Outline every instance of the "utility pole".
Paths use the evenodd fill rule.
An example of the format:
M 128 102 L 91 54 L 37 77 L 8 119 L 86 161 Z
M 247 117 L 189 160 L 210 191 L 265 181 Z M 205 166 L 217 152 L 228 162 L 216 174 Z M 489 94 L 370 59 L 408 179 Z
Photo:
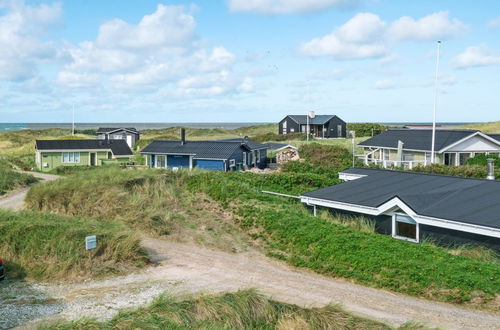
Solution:
M 436 110 L 437 106 L 438 86 L 439 62 L 440 56 L 440 51 L 441 41 L 437 41 L 437 52 L 436 65 L 434 93 L 433 115 L 432 133 L 431 160 L 431 164 L 435 164 L 435 145 L 436 125 Z

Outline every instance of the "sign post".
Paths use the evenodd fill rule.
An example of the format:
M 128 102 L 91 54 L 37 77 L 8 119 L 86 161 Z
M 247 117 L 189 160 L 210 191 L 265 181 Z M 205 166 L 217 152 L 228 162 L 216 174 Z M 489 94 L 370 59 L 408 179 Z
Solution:
M 89 250 L 96 249 L 97 243 L 97 239 L 95 235 L 91 236 L 87 236 L 85 239 L 85 244 L 86 250 Z

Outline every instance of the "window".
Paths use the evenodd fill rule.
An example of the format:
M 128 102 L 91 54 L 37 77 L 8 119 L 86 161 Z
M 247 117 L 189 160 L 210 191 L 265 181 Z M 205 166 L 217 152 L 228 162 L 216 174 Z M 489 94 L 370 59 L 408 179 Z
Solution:
M 62 163 L 79 163 L 80 161 L 80 153 L 78 152 L 63 152 L 62 155 Z
M 306 125 L 301 125 L 301 132 L 307 132 Z
M 401 239 L 413 242 L 419 242 L 419 225 L 414 219 L 409 216 L 401 214 L 395 214 L 393 217 L 393 221 L 392 236 L 395 238 Z
M 465 165 L 465 164 L 470 157 L 471 159 L 471 153 L 459 153 L 459 165 Z
M 340 137 L 342 136 L 342 125 L 337 125 L 337 136 Z
M 390 150 L 388 149 L 384 149 L 383 152 L 383 156 L 384 160 L 388 161 L 389 159 L 390 161 Z
M 230 159 L 229 161 L 229 165 L 230 167 L 234 167 L 236 164 L 235 159 Z
M 294 128 L 290 128 L 290 132 L 295 132 L 295 129 Z
M 456 163 L 456 153 L 445 153 L 444 156 L 444 164 L 447 165 L 455 165 Z
M 256 150 L 257 162 L 258 163 L 261 161 L 261 157 L 260 150 Z
M 403 154 L 403 161 L 413 161 L 414 159 L 414 154 L 411 152 L 404 151 Z
M 123 139 L 123 136 L 121 135 L 114 135 L 113 138 L 116 139 Z
M 164 155 L 157 155 L 156 158 L 156 167 L 159 168 L 165 168 L 166 166 L 166 156 Z

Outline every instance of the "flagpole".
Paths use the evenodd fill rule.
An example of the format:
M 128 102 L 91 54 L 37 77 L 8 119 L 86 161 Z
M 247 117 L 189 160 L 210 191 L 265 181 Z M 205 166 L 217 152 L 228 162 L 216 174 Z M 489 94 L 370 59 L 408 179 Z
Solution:
M 437 41 L 437 52 L 436 65 L 434 93 L 433 115 L 432 132 L 431 160 L 431 164 L 435 163 L 435 144 L 436 124 L 436 109 L 437 105 L 438 87 L 439 62 L 440 56 L 440 51 L 441 41 Z
M 74 123 L 75 107 L 73 103 L 72 112 L 72 135 L 74 135 L 75 127 Z

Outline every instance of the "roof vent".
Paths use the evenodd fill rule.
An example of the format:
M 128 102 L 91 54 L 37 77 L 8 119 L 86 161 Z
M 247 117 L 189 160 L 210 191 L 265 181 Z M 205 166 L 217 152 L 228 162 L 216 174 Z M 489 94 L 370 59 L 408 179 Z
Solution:
M 494 169 L 495 163 L 495 159 L 491 158 L 488 158 L 487 161 L 487 167 L 488 171 L 487 178 L 489 180 L 495 180 Z

